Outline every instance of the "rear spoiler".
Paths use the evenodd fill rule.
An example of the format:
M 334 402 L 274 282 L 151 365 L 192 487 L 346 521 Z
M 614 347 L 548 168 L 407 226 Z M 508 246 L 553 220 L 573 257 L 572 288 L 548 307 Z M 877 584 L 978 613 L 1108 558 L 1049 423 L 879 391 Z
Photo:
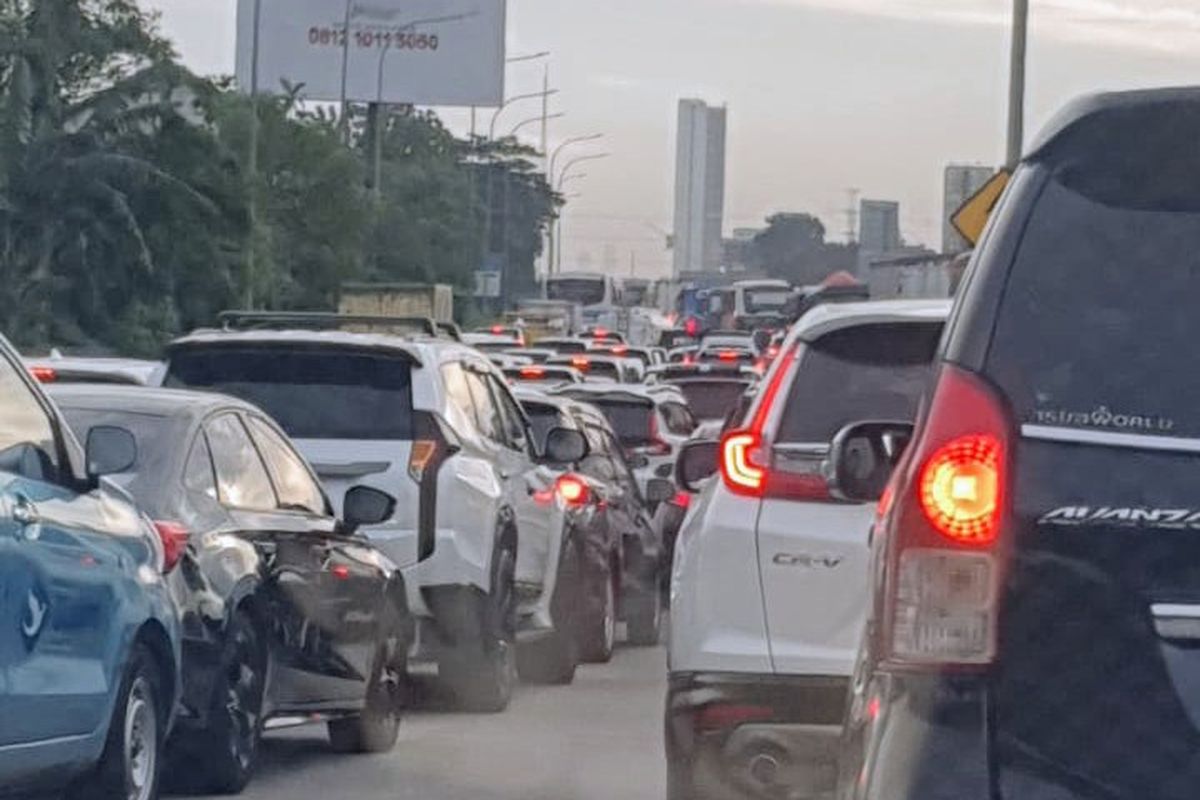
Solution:
M 379 328 L 377 332 L 395 334 L 394 328 L 406 328 L 434 338 L 440 337 L 462 342 L 461 331 L 454 322 L 438 322 L 429 317 L 413 316 L 350 315 L 325 312 L 290 312 L 234 311 L 222 311 L 218 316 L 222 330 L 229 331 L 301 329 L 320 330 L 345 330 L 352 333 L 354 328 Z

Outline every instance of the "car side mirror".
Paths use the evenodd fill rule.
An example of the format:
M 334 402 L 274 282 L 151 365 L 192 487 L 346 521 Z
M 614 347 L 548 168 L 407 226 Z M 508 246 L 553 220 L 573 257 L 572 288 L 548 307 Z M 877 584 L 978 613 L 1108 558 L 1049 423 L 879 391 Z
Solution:
M 675 486 L 670 480 L 659 478 L 649 480 L 646 487 L 646 499 L 649 504 L 654 505 L 669 501 L 674 498 L 676 491 Z
M 545 461 L 556 464 L 573 464 L 587 457 L 589 453 L 589 446 L 586 438 L 580 431 L 559 427 L 550 430 L 547 434 L 543 453 Z
M 132 433 L 125 428 L 114 426 L 95 426 L 88 431 L 85 452 L 86 469 L 89 477 L 96 478 L 128 472 L 136 464 L 138 452 L 136 440 Z
M 898 422 L 861 422 L 846 426 L 835 436 L 831 446 L 828 474 L 831 494 L 838 499 L 856 502 L 873 502 L 880 498 L 894 470 L 913 435 L 914 426 L 910 423 Z
M 719 442 L 710 440 L 687 442 L 682 448 L 676 462 L 676 483 L 688 492 L 695 493 L 700 490 L 699 485 L 717 471 L 718 463 Z
M 348 490 L 344 498 L 343 509 L 343 523 L 352 530 L 365 526 L 382 524 L 393 516 L 397 503 L 394 497 L 377 489 L 365 486 L 355 486 Z

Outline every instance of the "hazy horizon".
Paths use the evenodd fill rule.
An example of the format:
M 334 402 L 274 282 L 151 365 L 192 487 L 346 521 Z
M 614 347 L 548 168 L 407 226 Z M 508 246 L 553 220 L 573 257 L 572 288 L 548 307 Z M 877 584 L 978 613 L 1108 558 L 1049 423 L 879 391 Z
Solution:
M 843 238 L 850 187 L 866 198 L 899 200 L 905 239 L 937 248 L 941 240 L 941 176 L 946 163 L 996 164 L 1003 158 L 1006 105 L 1009 0 L 608 0 L 509 0 L 509 55 L 551 50 L 552 110 L 568 116 L 551 124 L 551 144 L 568 136 L 604 131 L 607 160 L 590 163 L 565 214 L 564 263 L 627 271 L 632 252 L 641 275 L 665 274 L 671 261 L 660 232 L 671 228 L 676 102 L 682 97 L 698 97 L 730 109 L 725 229 L 757 226 L 775 211 L 806 211 L 820 216 L 833 240 Z M 1085 91 L 1200 82 L 1200 8 L 1178 0 L 1032 0 L 1027 138 L 1064 102 Z M 138 0 L 163 12 L 163 28 L 190 67 L 204 74 L 233 74 L 236 0 Z M 509 66 L 508 94 L 539 90 L 543 66 L 536 62 Z M 497 129 L 504 131 L 540 111 L 536 101 L 506 110 Z M 437 109 L 453 130 L 465 132 L 469 115 L 465 109 Z M 480 125 L 485 128 L 492 111 L 480 110 Z M 524 137 L 534 144 L 532 125 Z

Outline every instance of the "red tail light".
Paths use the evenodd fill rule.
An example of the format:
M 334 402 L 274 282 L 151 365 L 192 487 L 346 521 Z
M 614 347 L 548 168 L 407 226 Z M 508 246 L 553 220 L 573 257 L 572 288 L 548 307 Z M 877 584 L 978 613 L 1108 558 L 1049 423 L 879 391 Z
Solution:
M 153 525 L 162 543 L 164 552 L 163 573 L 168 574 L 176 567 L 186 551 L 190 534 L 188 529 L 179 522 L 169 521 L 154 521 Z
M 769 346 L 766 353 L 766 357 L 768 360 L 772 360 L 777 357 L 780 351 L 780 346 L 774 344 Z
M 725 350 L 719 352 L 718 357 L 720 361 L 736 361 L 739 354 L 734 351 Z
M 590 360 L 584 357 L 572 357 L 571 362 L 572 366 L 583 371 L 587 371 L 590 367 Z
M 34 366 L 29 369 L 34 378 L 41 383 L 53 383 L 57 381 L 58 377 L 55 369 L 47 366 Z
M 691 494 L 685 491 L 678 491 L 670 503 L 683 509 L 687 509 L 690 505 L 691 499 Z
M 531 379 L 539 379 L 544 378 L 546 373 L 544 368 L 540 367 L 522 367 L 519 373 L 522 378 Z
M 627 354 L 629 349 L 627 345 L 615 345 L 610 348 L 610 350 L 614 355 L 623 356 Z
M 925 421 L 880 505 L 886 514 L 879 523 L 895 539 L 886 642 L 893 660 L 909 664 L 987 664 L 995 657 L 997 630 L 997 596 L 1002 564 L 996 546 L 1003 532 L 1011 427 L 1008 413 L 994 390 L 976 375 L 949 364 L 943 367 Z
M 331 567 L 330 571 L 334 578 L 341 580 L 348 580 L 351 576 L 350 568 L 346 565 L 342 564 L 338 564 Z
M 699 323 L 697 319 L 693 317 L 689 317 L 685 322 L 684 329 L 687 336 L 693 338 L 697 337 L 699 330 Z
M 587 504 L 590 500 L 591 494 L 589 487 L 582 479 L 575 475 L 567 474 L 559 477 L 556 483 L 556 491 L 567 506 L 575 507 Z
M 501 335 L 505 332 L 503 326 L 499 325 L 494 325 L 491 329 L 491 333 L 495 335 Z

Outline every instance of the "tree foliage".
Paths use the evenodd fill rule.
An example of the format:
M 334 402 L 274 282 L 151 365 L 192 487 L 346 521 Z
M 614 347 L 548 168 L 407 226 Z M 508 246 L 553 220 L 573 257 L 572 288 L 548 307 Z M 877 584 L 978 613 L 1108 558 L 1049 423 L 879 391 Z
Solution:
M 332 309 L 340 285 L 349 280 L 436 281 L 467 289 L 495 241 L 508 260 L 513 285 L 532 283 L 533 263 L 558 199 L 532 165 L 532 153 L 509 142 L 462 141 L 452 135 L 434 114 L 401 107 L 384 114 L 380 191 L 368 189 L 365 162 L 374 149 L 373 131 L 358 114 L 343 125 L 325 109 L 307 109 L 289 93 L 252 102 L 225 82 L 198 78 L 178 64 L 170 44 L 157 33 L 155 19 L 130 0 L 0 0 L 0 328 L 27 348 L 53 344 L 151 355 L 168 338 L 194 326 L 212 324 L 219 309 L 246 304 L 281 309 Z M 249 158 L 256 105 L 258 125 L 257 174 L 251 175 Z
M 832 272 L 855 269 L 857 250 L 856 246 L 825 242 L 825 225 L 816 217 L 806 213 L 785 212 L 775 214 L 767 219 L 767 227 L 754 238 L 751 245 L 751 264 L 772 277 L 788 280 L 794 285 L 808 285 L 818 283 Z

